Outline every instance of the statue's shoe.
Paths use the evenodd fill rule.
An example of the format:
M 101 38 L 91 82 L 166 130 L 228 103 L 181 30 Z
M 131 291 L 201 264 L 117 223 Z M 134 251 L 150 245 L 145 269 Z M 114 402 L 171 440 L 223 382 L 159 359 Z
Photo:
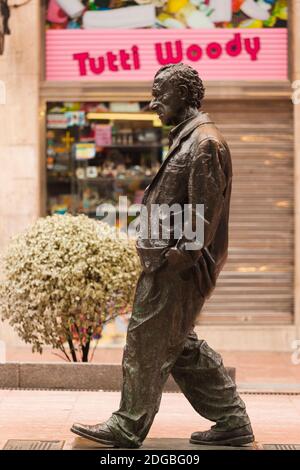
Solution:
M 254 437 L 251 425 L 250 424 L 229 431 L 219 430 L 217 425 L 213 426 L 210 430 L 202 432 L 193 432 L 190 439 L 190 443 L 194 444 L 203 445 L 226 446 L 242 446 L 254 442 Z
M 74 423 L 72 426 L 71 431 L 76 434 L 83 438 L 95 441 L 109 447 L 122 447 L 121 444 L 117 442 L 114 436 L 107 425 L 104 423 L 93 425 L 85 425 L 78 423 Z

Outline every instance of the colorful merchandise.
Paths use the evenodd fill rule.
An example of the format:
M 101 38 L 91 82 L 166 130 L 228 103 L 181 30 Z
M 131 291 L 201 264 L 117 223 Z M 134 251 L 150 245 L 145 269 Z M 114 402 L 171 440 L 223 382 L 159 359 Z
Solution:
M 287 27 L 288 13 L 288 0 L 153 0 L 133 0 L 129 2 L 125 0 L 90 0 L 85 2 L 77 0 L 49 0 L 47 18 L 50 28 L 84 29 L 131 28 L 157 28 L 178 29 L 189 28 L 193 29 L 222 28 L 256 28 Z
M 215 23 L 226 22 L 230 22 L 232 18 L 232 0 L 210 0 L 209 6 L 213 9 L 213 11 L 210 17 L 211 20 Z
M 102 11 L 88 11 L 83 14 L 83 29 L 100 29 L 123 28 L 127 29 L 134 28 L 153 27 L 155 23 L 155 9 L 154 5 L 151 4 L 147 5 L 140 5 L 108 10 Z
M 60 7 L 56 0 L 50 0 L 48 6 L 47 17 L 47 21 L 51 23 L 60 24 L 66 24 L 68 20 L 68 16 L 66 14 Z
M 86 121 L 85 120 L 85 115 L 84 111 L 67 111 L 65 114 L 67 121 L 67 125 L 68 127 L 77 126 L 84 126 Z
M 95 144 L 91 143 L 77 143 L 75 147 L 75 158 L 78 160 L 87 160 L 95 158 L 96 150 Z
M 257 2 L 253 0 L 245 0 L 241 6 L 241 11 L 249 17 L 253 19 L 262 20 L 264 21 L 269 19 L 270 15 L 269 11 L 271 7 L 271 5 L 270 5 L 265 2 Z
M 77 0 L 56 0 L 59 5 L 64 12 L 71 18 L 77 18 L 81 16 L 85 9 L 85 6 L 81 1 Z
M 67 129 L 68 125 L 68 121 L 65 113 L 52 113 L 47 115 L 47 128 L 50 129 Z
M 108 146 L 112 145 L 112 126 L 110 125 L 97 125 L 95 129 L 95 141 L 97 146 L 101 147 Z
M 46 157 L 48 202 L 47 203 L 48 213 L 62 213 L 66 212 L 79 213 L 83 212 L 92 217 L 96 216 L 97 207 L 102 203 L 116 204 L 120 195 L 127 196 L 130 203 L 139 201 L 144 190 L 158 170 L 162 161 L 162 150 L 164 142 L 168 140 L 168 130 L 161 127 L 153 129 L 152 123 L 125 119 L 117 121 L 112 120 L 108 123 L 88 116 L 91 111 L 106 112 L 149 113 L 149 102 L 61 102 L 57 103 L 49 103 L 47 109 L 47 136 Z

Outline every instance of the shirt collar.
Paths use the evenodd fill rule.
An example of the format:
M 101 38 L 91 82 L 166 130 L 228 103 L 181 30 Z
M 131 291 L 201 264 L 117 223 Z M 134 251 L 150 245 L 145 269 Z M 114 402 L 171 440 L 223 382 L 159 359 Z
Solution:
M 190 117 L 183 121 L 171 130 L 169 134 L 170 147 L 174 145 L 200 125 L 204 124 L 213 123 L 208 114 L 204 112 L 200 111 L 196 116 Z

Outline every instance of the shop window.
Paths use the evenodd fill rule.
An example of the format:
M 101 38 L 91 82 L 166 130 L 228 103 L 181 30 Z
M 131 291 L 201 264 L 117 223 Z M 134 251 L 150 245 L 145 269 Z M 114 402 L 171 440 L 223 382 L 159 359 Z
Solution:
M 152 28 L 177 29 L 246 28 L 255 28 L 286 27 L 288 14 L 288 0 L 282 0 L 154 0 L 87 0 L 83 1 L 75 0 L 48 0 L 47 5 L 47 27 L 53 29 L 102 29 L 107 28 L 111 29 Z
M 139 102 L 131 103 L 60 103 L 47 103 L 47 210 L 48 214 L 58 213 L 63 214 L 67 212 L 74 214 L 83 213 L 91 217 L 96 217 L 97 208 L 100 204 L 107 203 L 117 205 L 120 196 L 127 196 L 129 204 L 140 204 L 144 191 L 157 172 L 168 146 L 168 130 L 161 127 L 160 122 L 154 114 L 149 111 L 148 103 Z

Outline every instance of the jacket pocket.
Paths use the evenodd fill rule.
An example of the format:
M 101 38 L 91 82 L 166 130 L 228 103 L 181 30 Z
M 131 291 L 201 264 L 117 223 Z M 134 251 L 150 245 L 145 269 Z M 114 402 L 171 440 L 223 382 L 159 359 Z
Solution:
M 198 281 L 198 285 L 201 295 L 206 298 L 209 298 L 213 291 L 215 286 L 210 276 L 206 260 L 205 260 L 204 256 L 201 256 L 195 266 L 196 266 L 197 277 Z

